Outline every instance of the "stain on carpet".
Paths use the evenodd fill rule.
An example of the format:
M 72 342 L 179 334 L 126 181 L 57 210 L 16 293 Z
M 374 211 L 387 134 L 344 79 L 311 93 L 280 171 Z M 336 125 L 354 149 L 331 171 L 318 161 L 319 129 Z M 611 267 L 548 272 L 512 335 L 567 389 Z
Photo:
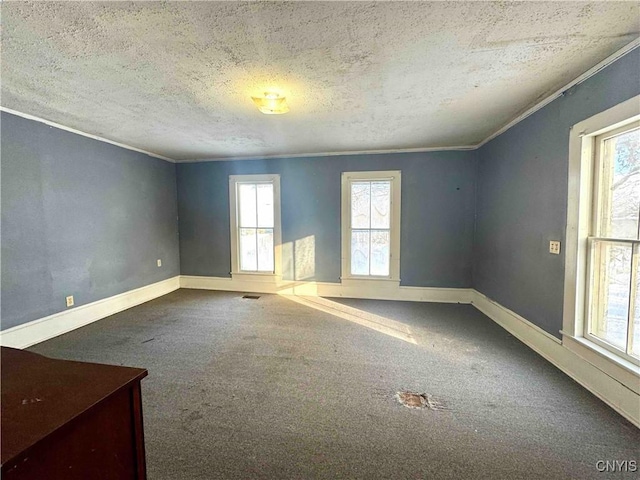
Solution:
M 402 391 L 404 392 L 397 392 L 395 396 L 398 401 L 403 405 L 409 408 L 417 409 L 444 410 L 448 409 L 440 402 L 431 395 L 426 393 L 417 393 Z

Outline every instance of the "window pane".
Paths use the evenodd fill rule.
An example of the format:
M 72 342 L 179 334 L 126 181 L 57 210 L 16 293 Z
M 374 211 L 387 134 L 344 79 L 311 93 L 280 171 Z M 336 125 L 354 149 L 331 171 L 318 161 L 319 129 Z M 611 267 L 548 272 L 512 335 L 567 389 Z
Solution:
M 274 272 L 274 236 L 273 229 L 258 229 L 257 231 L 258 265 L 257 270 L 261 271 Z
M 390 229 L 390 205 L 391 181 L 385 181 L 381 182 L 371 182 L 371 228 L 379 228 Z
M 370 235 L 369 231 L 352 231 L 351 236 L 351 275 L 369 275 L 369 249 L 370 245 L 369 243 Z
M 602 198 L 600 202 L 601 210 L 601 230 L 600 235 L 605 237 L 637 239 L 640 210 L 640 130 L 636 129 L 615 136 L 604 141 L 602 147 L 602 188 L 601 192 Z
M 591 334 L 609 343 L 626 351 L 627 328 L 631 274 L 631 258 L 632 246 L 623 244 L 616 244 L 608 242 L 596 241 L 594 245 L 594 265 L 599 272 L 594 278 L 592 302 L 593 307 L 591 329 Z
M 371 231 L 371 275 L 385 276 L 389 276 L 390 235 L 390 231 Z
M 256 227 L 256 184 L 238 184 L 239 208 L 239 227 Z
M 353 182 L 351 185 L 351 224 L 352 228 L 370 228 L 370 200 L 371 182 Z
M 256 229 L 246 228 L 239 228 L 240 252 L 240 270 L 245 271 L 257 271 L 256 233 Z
M 257 184 L 257 209 L 258 227 L 273 228 L 274 226 L 274 217 L 273 184 Z

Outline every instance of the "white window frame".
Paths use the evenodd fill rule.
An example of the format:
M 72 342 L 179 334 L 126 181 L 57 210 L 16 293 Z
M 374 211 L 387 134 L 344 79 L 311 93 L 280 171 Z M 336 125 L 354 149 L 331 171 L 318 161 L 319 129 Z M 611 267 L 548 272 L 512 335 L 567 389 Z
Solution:
M 281 214 L 280 191 L 280 176 L 276 174 L 257 174 L 255 175 L 229 175 L 229 182 L 230 227 L 231 249 L 231 272 L 232 278 L 262 279 L 281 278 Z M 238 205 L 237 186 L 242 183 L 269 183 L 273 184 L 274 204 L 274 272 L 252 272 L 240 270 L 239 253 L 238 224 Z
M 565 274 L 563 327 L 562 332 L 564 345 L 603 371 L 638 393 L 640 389 L 640 367 L 632 360 L 585 334 L 588 323 L 589 305 L 589 237 L 593 220 L 595 161 L 596 137 L 629 125 L 640 120 L 640 96 L 636 96 L 573 126 L 570 133 L 567 217 L 567 226 L 565 242 Z
M 363 172 L 343 172 L 341 182 L 341 239 L 342 243 L 341 268 L 341 279 L 343 284 L 354 281 L 373 282 L 388 282 L 395 285 L 399 285 L 400 279 L 400 239 L 401 217 L 401 171 L 365 171 Z M 388 276 L 356 275 L 351 275 L 351 240 L 350 236 L 351 226 L 351 191 L 350 186 L 353 181 L 391 180 L 390 231 L 390 260 Z
M 602 171 L 602 160 L 601 143 L 607 139 L 629 130 L 638 128 L 640 122 L 636 121 L 622 126 L 593 137 L 593 175 L 593 188 L 592 213 L 590 233 L 587 242 L 587 283 L 585 292 L 586 308 L 583 334 L 586 339 L 639 366 L 640 360 L 631 356 L 591 333 L 589 327 L 591 316 L 595 315 L 593 295 L 594 284 L 600 272 L 593 264 L 593 241 L 604 241 L 608 243 L 628 245 L 637 252 L 639 240 L 621 239 L 610 237 L 599 237 L 601 219 L 598 213 L 600 206 L 602 191 L 600 175 Z M 626 351 L 630 348 L 633 331 L 633 323 L 632 318 L 635 307 L 632 303 L 630 307 L 627 339 L 625 347 Z M 636 285 L 635 272 L 632 266 L 631 281 L 631 288 Z M 634 262 L 637 262 L 637 253 L 633 254 Z

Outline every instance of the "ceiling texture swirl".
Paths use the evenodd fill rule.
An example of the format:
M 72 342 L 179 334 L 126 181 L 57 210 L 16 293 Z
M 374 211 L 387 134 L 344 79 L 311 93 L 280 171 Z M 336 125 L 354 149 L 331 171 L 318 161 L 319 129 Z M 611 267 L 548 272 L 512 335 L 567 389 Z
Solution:
M 475 146 L 536 103 L 637 38 L 640 33 L 640 14 L 638 2 L 97 2 L 36 2 L 6 1 L 2 3 L 2 55 L 1 105 L 8 108 L 180 161 L 187 160 Z M 281 115 L 262 115 L 251 100 L 269 90 L 286 97 L 291 112 Z

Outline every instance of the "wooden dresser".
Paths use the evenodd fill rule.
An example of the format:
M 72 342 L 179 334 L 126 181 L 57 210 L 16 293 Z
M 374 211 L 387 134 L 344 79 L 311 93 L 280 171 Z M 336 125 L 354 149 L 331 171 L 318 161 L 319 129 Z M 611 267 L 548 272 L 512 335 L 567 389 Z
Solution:
M 1 347 L 1 474 L 3 480 L 22 479 L 54 480 L 123 479 L 146 479 L 146 474 L 140 382 L 148 373 L 143 369 L 52 359 L 31 352 Z

